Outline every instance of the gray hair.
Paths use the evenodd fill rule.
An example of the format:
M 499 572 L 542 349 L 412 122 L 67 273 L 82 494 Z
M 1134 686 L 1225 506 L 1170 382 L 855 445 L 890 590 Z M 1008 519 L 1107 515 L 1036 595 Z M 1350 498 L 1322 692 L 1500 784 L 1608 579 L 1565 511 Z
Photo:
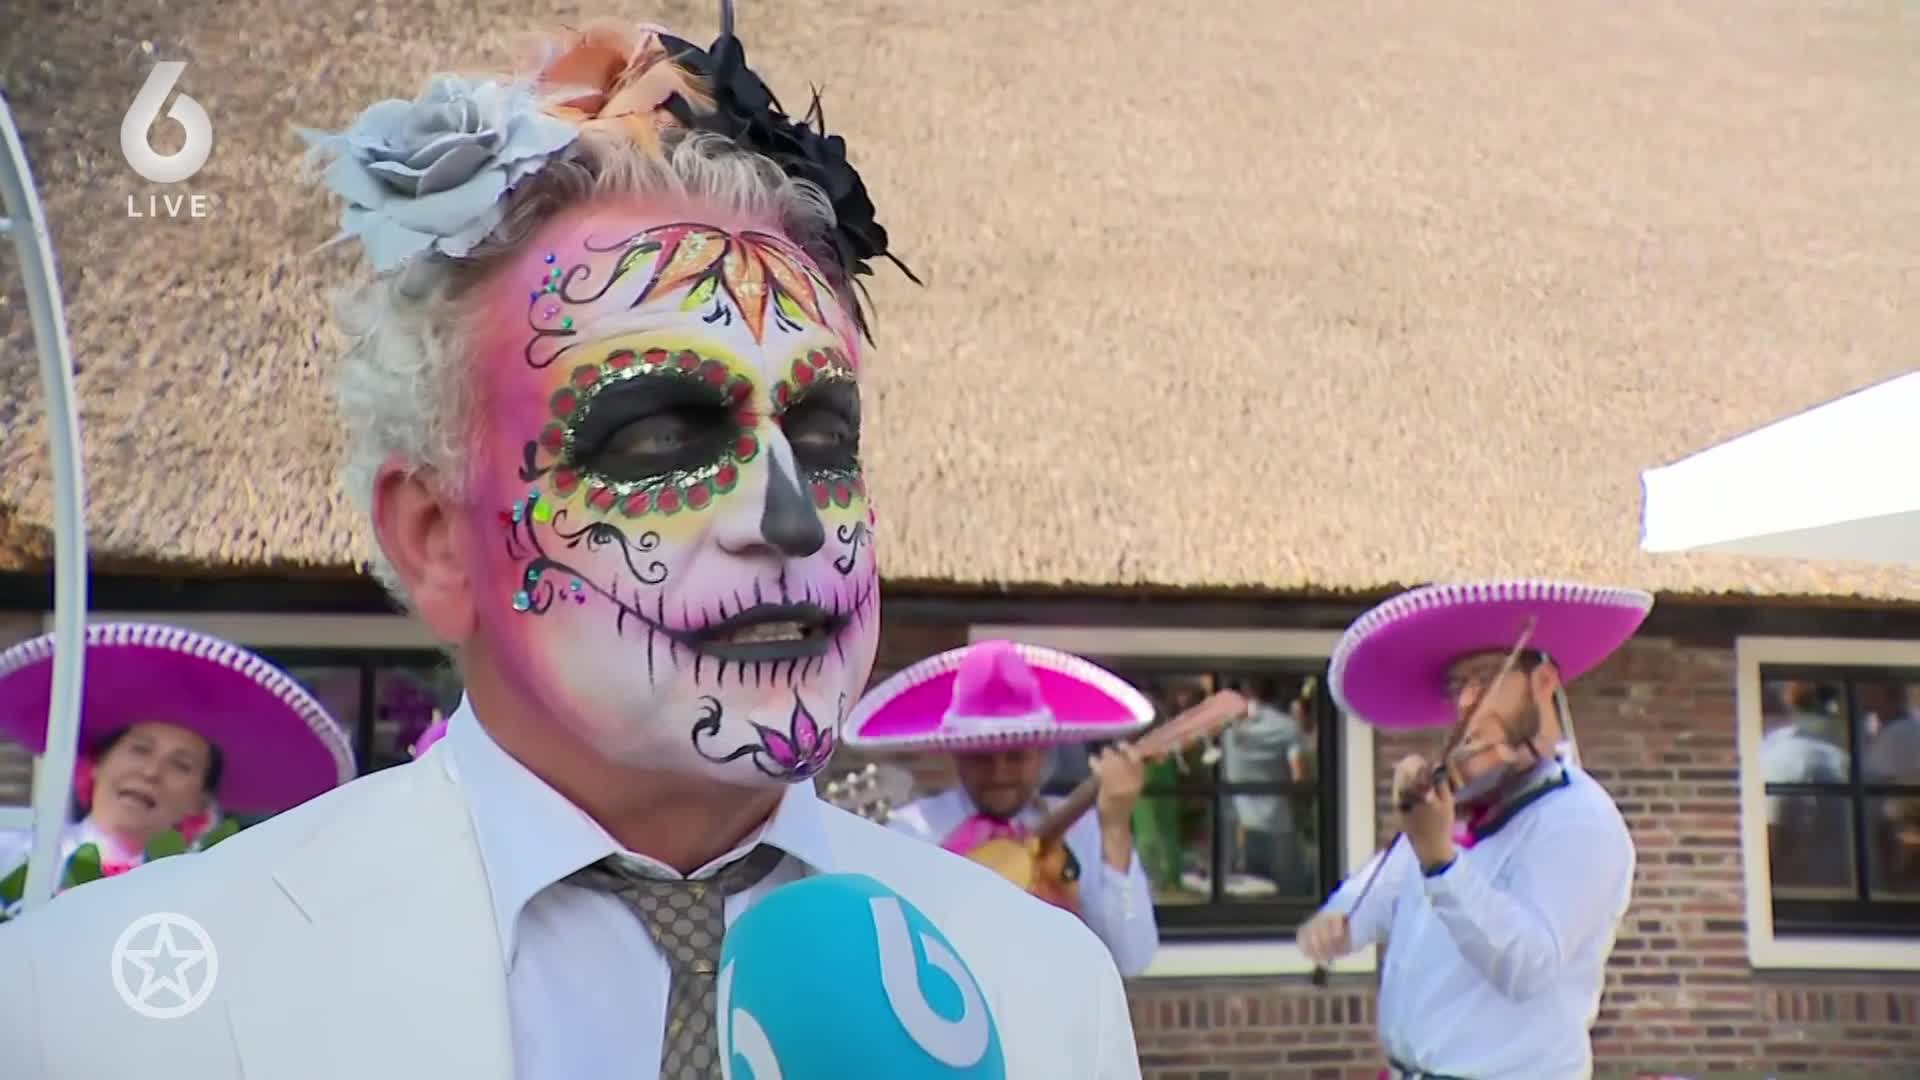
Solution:
M 376 475 L 387 462 L 398 460 L 414 471 L 431 471 L 440 490 L 455 498 L 463 495 L 470 480 L 466 451 L 473 433 L 471 380 L 456 368 L 473 344 L 465 339 L 473 290 L 511 257 L 540 226 L 565 209 L 608 195 L 682 197 L 733 215 L 773 223 L 811 255 L 839 292 L 850 288 L 833 256 L 830 235 L 836 223 L 831 201 L 817 185 L 787 176 L 775 162 L 711 132 L 679 130 L 667 133 L 658 156 L 624 141 L 583 136 L 573 158 L 551 163 L 511 195 L 500 227 L 469 256 L 456 261 L 437 257 L 359 285 L 337 299 L 337 316 L 348 342 L 338 371 L 337 400 L 348 430 L 343 482 L 363 512 L 370 512 Z M 375 547 L 372 572 L 399 602 L 408 601 L 388 559 Z

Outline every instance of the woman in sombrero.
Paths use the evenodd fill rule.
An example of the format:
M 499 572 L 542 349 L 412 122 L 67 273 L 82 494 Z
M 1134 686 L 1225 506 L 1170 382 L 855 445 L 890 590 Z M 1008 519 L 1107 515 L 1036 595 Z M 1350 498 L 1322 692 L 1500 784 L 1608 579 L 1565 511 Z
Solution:
M 223 813 L 266 815 L 288 809 L 352 778 L 353 760 L 348 738 L 340 726 L 293 677 L 246 649 L 194 631 L 159 624 L 111 623 L 88 626 L 80 725 L 80 758 L 74 781 L 75 816 L 61 837 L 63 862 L 86 844 L 98 850 L 102 875 L 121 873 L 145 862 L 149 841 L 171 829 L 193 848 Z M 0 737 L 40 755 L 46 748 L 54 647 L 50 634 L 0 652 Z M 30 854 L 30 834 L 0 833 L 0 877 L 16 869 Z
M 993 865 L 985 854 L 996 841 L 1023 841 L 1038 827 L 1055 803 L 1038 797 L 1054 747 L 1124 739 L 1153 720 L 1153 703 L 1118 676 L 1079 657 L 1032 645 L 988 640 L 929 658 L 905 669 L 869 692 L 851 712 L 842 736 L 847 746 L 878 752 L 937 752 L 952 755 L 959 786 L 896 809 L 886 823 L 892 828 Z M 1131 819 L 1144 782 L 1144 762 L 1123 740 L 1094 757 L 1089 767 L 1100 783 L 1095 809 L 1072 823 L 1064 833 L 1065 882 L 1037 883 L 1036 894 L 1074 910 L 1109 948 L 1123 977 L 1144 972 L 1158 947 L 1158 936 L 1149 881 L 1134 846 Z

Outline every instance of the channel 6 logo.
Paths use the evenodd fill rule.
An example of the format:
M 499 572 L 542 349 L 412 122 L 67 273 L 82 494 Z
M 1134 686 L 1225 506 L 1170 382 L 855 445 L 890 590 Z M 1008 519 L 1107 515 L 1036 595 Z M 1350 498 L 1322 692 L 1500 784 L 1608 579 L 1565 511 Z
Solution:
M 120 143 L 123 156 L 134 171 L 150 182 L 162 184 L 178 183 L 193 177 L 208 160 L 213 144 L 212 124 L 204 108 L 192 97 L 180 93 L 164 115 L 179 124 L 185 131 L 185 143 L 174 153 L 163 155 L 153 149 L 149 137 L 154 123 L 161 118 L 161 107 L 180 79 L 187 65 L 178 61 L 157 62 L 124 117 L 120 131 Z

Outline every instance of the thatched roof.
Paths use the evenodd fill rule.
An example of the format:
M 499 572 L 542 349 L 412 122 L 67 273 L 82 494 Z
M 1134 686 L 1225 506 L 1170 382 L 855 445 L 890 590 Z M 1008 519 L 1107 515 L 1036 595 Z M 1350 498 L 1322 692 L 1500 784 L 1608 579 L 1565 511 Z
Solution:
M 880 280 L 869 446 L 893 580 L 1349 590 L 1499 571 L 1609 577 L 1672 591 L 1920 598 L 1912 574 L 1637 554 L 1638 471 L 1906 368 L 1920 351 L 1920 22 L 1884 2 L 1641 4 L 1222 0 L 1181 10 L 1120 0 L 970 5 L 739 0 L 741 33 L 773 87 L 796 99 L 819 82 L 902 252 L 930 287 Z M 113 19 L 32 9 L 0 46 L 1 67 L 52 213 L 80 355 L 95 544 L 127 560 L 343 566 L 362 555 L 364 539 L 335 479 L 324 290 L 342 263 L 298 257 L 332 228 L 319 197 L 288 182 L 296 122 L 336 128 L 369 101 L 412 92 L 434 66 L 496 57 L 529 8 L 511 0 L 119 0 Z M 216 197 L 211 221 L 127 220 L 125 197 L 153 193 L 119 158 L 117 127 L 153 57 L 190 60 L 183 87 L 208 109 L 218 133 L 212 162 L 184 188 Z M 36 537 L 51 519 L 32 364 L 0 368 L 0 508 Z M 715 20 L 705 2 L 610 6 L 707 38 Z M 18 297 L 0 312 L 9 358 L 30 355 Z

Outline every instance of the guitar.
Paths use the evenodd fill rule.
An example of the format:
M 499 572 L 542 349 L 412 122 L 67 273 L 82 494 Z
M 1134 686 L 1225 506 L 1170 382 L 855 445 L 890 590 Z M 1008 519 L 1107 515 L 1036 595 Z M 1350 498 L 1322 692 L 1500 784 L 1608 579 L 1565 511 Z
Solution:
M 1053 808 L 1023 840 L 1000 838 L 985 842 L 967 853 L 967 857 L 992 869 L 1031 894 L 1072 911 L 1079 912 L 1079 893 L 1063 838 L 1072 825 L 1094 806 L 1098 797 L 1098 778 L 1090 776 Z M 1166 723 L 1152 729 L 1134 742 L 1134 747 L 1148 762 L 1178 751 L 1194 741 L 1214 735 L 1246 717 L 1250 706 L 1246 699 L 1234 691 L 1219 691 Z
M 871 763 L 862 768 L 848 772 L 825 784 L 821 793 L 824 801 L 879 824 L 885 824 L 894 808 L 911 800 L 914 792 L 914 778 L 910 772 L 898 766 Z

